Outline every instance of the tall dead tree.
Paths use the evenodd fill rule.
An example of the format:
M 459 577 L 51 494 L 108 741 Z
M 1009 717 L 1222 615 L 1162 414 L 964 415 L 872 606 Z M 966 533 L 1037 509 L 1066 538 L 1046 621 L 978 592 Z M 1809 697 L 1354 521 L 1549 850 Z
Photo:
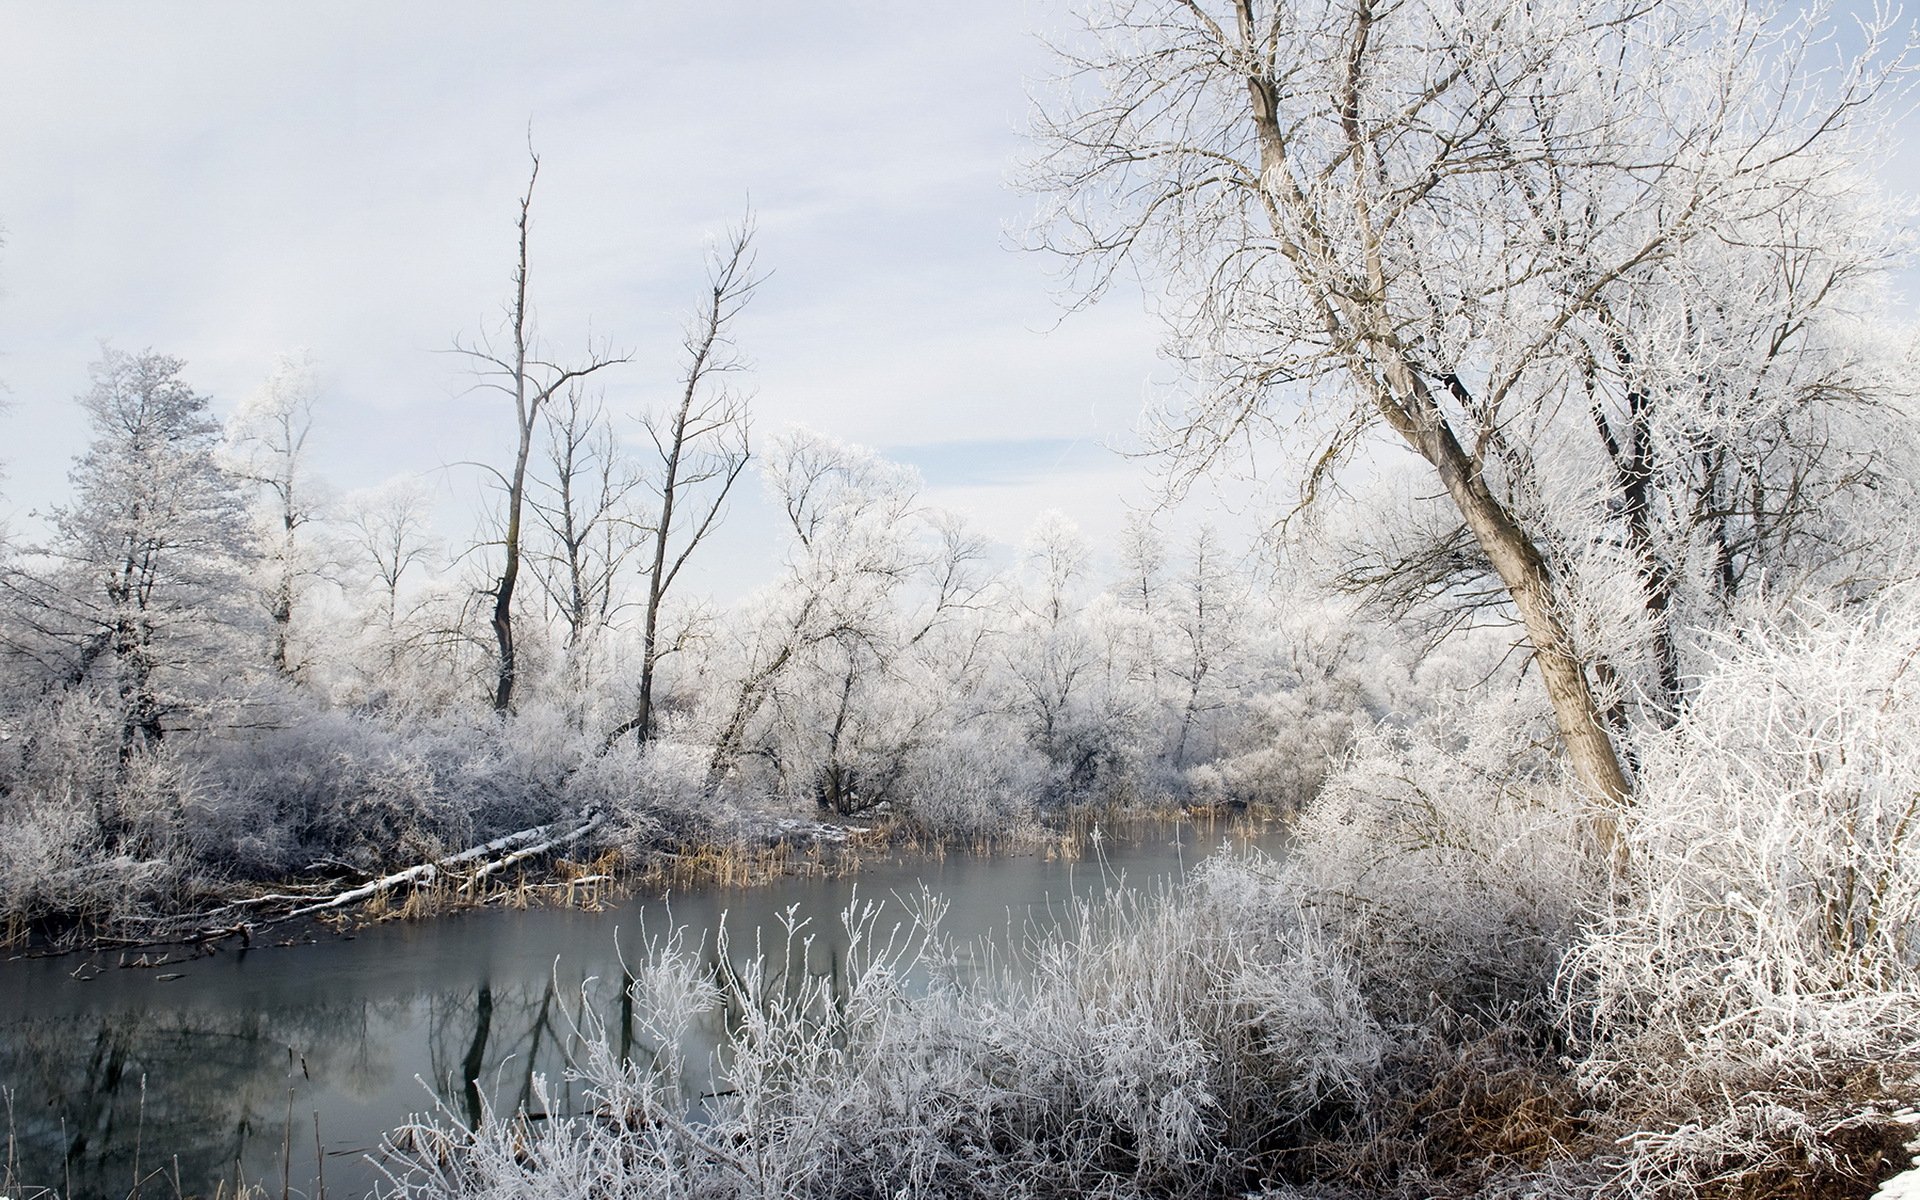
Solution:
M 522 524 L 526 498 L 527 468 L 543 405 L 568 385 L 606 368 L 629 361 L 630 356 L 589 345 L 582 360 L 567 365 L 544 358 L 534 331 L 529 299 L 529 244 L 531 204 L 540 166 L 539 156 L 530 149 L 531 166 L 527 188 L 519 202 L 516 269 L 501 337 L 511 344 L 502 347 L 486 337 L 474 344 L 456 343 L 453 350 L 471 361 L 480 386 L 513 397 L 517 440 L 512 466 L 506 471 L 488 467 L 506 494 L 506 509 L 501 540 L 503 558 L 497 581 L 484 593 L 492 598 L 491 628 L 497 648 L 498 666 L 493 708 L 505 712 L 511 706 L 517 675 L 512 609 L 521 565 Z
M 747 217 L 709 257 L 708 286 L 687 329 L 683 344 L 686 360 L 677 407 L 644 420 L 660 462 L 657 515 L 653 518 L 652 556 L 647 575 L 638 694 L 633 715 L 609 734 L 608 745 L 631 732 L 643 746 L 654 732 L 654 685 L 661 657 L 660 616 L 664 601 L 692 554 L 714 528 L 732 488 L 747 465 L 751 454 L 748 397 L 728 384 L 747 365 L 732 337 L 732 326 L 764 277 L 756 273 L 751 216 Z

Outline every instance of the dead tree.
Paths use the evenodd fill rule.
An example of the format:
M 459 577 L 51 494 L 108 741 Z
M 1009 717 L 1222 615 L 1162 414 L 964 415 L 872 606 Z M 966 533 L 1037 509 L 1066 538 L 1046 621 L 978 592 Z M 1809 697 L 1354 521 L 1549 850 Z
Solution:
M 654 732 L 654 686 L 659 663 L 664 654 L 659 635 L 661 606 L 684 567 L 718 522 L 732 488 L 747 465 L 751 454 L 748 397 L 727 382 L 747 365 L 732 338 L 732 326 L 764 277 L 755 271 L 752 221 L 749 215 L 710 256 L 707 287 L 682 343 L 687 357 L 677 406 L 663 415 L 649 416 L 644 422 L 660 460 L 659 507 L 652 523 L 652 556 L 647 575 L 638 694 L 633 715 L 607 736 L 609 745 L 631 732 L 642 746 Z
M 544 358 L 535 334 L 528 295 L 530 211 L 541 160 L 530 148 L 531 166 L 527 188 L 519 202 L 517 255 L 512 298 L 507 307 L 502 338 L 511 344 L 501 346 L 486 337 L 476 343 L 455 343 L 454 352 L 470 360 L 481 387 L 513 397 L 517 440 L 512 466 L 505 472 L 488 466 L 506 495 L 506 510 L 500 544 L 503 556 L 498 580 L 484 593 L 492 599 L 491 627 L 497 648 L 498 668 L 492 707 L 500 712 L 510 709 L 517 675 L 513 625 L 513 603 L 521 565 L 523 512 L 526 499 L 527 468 L 543 405 L 568 385 L 611 366 L 626 363 L 630 356 L 589 345 L 582 361 L 564 364 Z

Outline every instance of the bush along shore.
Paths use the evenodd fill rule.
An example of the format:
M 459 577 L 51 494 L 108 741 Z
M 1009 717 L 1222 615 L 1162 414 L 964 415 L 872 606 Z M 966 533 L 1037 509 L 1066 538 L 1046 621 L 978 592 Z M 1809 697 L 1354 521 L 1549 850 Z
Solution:
M 56 803 L 36 803 L 27 786 L 15 790 L 26 820 L 4 861 L 9 903 L 0 948 L 28 954 L 168 946 L 189 955 L 289 929 L 345 928 L 364 920 L 413 919 L 479 905 L 545 903 L 596 906 L 637 891 L 686 886 L 746 886 L 793 874 L 848 874 L 872 854 L 1083 853 L 1092 829 L 1146 821 L 1235 819 L 1249 810 L 1244 802 L 1197 807 L 1170 789 L 1146 800 L 1138 791 L 1060 794 L 1037 784 L 1026 797 L 1001 797 L 988 815 L 952 826 L 927 818 L 927 809 L 952 810 L 951 794 L 928 806 L 881 803 L 849 815 L 788 799 L 704 791 L 698 779 L 674 778 L 674 747 L 597 752 L 576 743 L 536 763 L 518 762 L 502 787 L 500 755 L 488 748 L 496 721 L 442 721 L 431 738 L 407 737 L 374 721 L 347 716 L 307 729 L 268 732 L 258 745 L 178 744 L 75 803 L 69 781 L 26 780 Z M 221 756 L 238 752 L 249 787 L 262 786 L 255 772 L 271 756 L 277 801 L 260 834 L 214 818 L 236 800 L 221 793 Z M 304 819 L 275 825 L 300 799 L 312 805 Z M 482 799 L 468 808 L 442 794 L 452 787 Z M 373 755 L 397 782 L 370 772 L 358 754 Z M 186 757 L 195 750 L 212 750 L 213 767 Z M 325 756 L 321 763 L 297 761 L 302 752 Z

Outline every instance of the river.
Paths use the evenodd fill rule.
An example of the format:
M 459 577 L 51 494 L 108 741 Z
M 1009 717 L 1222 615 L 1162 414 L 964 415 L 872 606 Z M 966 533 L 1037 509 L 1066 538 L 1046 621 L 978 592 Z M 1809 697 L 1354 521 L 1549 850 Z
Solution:
M 383 1135 L 415 1114 L 434 1111 L 461 1121 L 523 1105 L 536 1071 L 558 1078 L 583 1004 L 610 1030 L 618 1030 L 623 962 L 638 959 L 642 939 L 681 924 L 709 946 L 724 916 L 736 960 L 753 949 L 756 928 L 777 932 L 784 919 L 807 921 L 817 969 L 832 969 L 841 912 L 855 899 L 883 904 L 882 924 L 908 923 L 922 890 L 946 903 L 945 934 L 997 956 L 1061 922 L 1071 897 L 1099 898 L 1117 887 L 1157 887 L 1226 842 L 1278 847 L 1272 829 L 1176 824 L 1142 826 L 1077 860 L 1054 854 L 880 858 L 846 878 L 790 877 L 748 889 L 709 888 L 631 897 L 598 911 L 558 907 L 488 908 L 415 923 L 391 922 L 295 946 L 261 945 L 156 968 L 121 967 L 138 955 L 98 954 L 0 962 L 0 1096 L 7 1105 L 8 1155 L 0 1179 L 18 1196 L 49 1187 L 68 1197 L 210 1195 L 247 1182 L 273 1195 L 363 1197 L 382 1181 L 377 1155 Z

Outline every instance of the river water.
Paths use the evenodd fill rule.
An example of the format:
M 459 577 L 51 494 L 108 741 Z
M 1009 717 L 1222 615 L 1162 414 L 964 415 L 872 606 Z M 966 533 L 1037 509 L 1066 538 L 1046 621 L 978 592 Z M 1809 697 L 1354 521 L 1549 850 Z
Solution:
M 479 910 L 417 923 L 388 923 L 298 946 L 259 945 L 156 968 L 119 966 L 134 955 L 78 955 L 0 963 L 0 1098 L 6 1102 L 7 1155 L 0 1176 L 16 1196 L 49 1187 L 68 1197 L 209 1195 L 248 1182 L 272 1195 L 362 1197 L 379 1185 L 381 1136 L 420 1112 L 464 1122 L 526 1104 L 535 1071 L 558 1078 L 585 1004 L 609 1032 L 619 1029 L 623 961 L 639 961 L 643 939 L 683 924 L 696 945 L 725 920 L 734 960 L 752 952 L 757 928 L 778 943 L 783 921 L 803 920 L 817 941 L 811 959 L 831 970 L 840 915 L 855 899 L 882 904 L 881 926 L 910 922 L 922 891 L 946 903 L 945 934 L 996 956 L 1065 920 L 1073 899 L 1160 886 L 1226 843 L 1279 846 L 1271 829 L 1182 824 L 1142 826 L 1079 859 L 1046 854 L 888 858 L 869 862 L 850 878 L 794 877 L 747 889 L 710 888 L 630 898 L 597 912 L 555 907 Z

